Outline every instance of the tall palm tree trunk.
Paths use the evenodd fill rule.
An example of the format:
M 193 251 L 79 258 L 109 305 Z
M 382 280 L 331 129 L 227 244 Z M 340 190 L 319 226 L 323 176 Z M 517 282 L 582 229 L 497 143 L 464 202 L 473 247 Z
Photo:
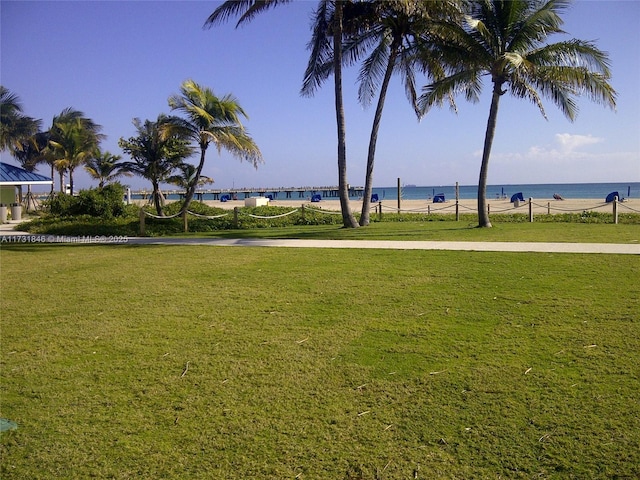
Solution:
M 486 200 L 486 192 L 489 160 L 494 136 L 496 127 L 499 102 L 500 98 L 503 94 L 501 81 L 495 81 L 493 90 L 490 110 L 485 137 L 478 187 L 478 226 L 488 228 L 492 227 L 487 209 Z
M 371 200 L 373 184 L 373 175 L 376 149 L 378 134 L 388 87 L 393 71 L 399 47 L 399 43 L 395 38 L 392 44 L 389 59 L 381 87 L 373 122 L 368 150 L 365 183 L 360 221 L 360 226 L 367 226 L 370 222 L 370 216 Z
M 337 124 L 338 148 L 338 167 L 339 195 L 344 228 L 357 228 L 358 224 L 350 210 L 349 199 L 349 188 L 347 178 L 346 147 L 346 133 L 342 89 L 342 73 L 341 69 L 342 63 L 342 2 L 339 0 L 335 2 L 335 22 L 333 36 L 334 60 L 335 104 Z
M 158 216 L 164 216 L 164 213 L 162 209 L 162 195 L 160 190 L 159 183 L 155 181 L 152 181 L 153 188 L 153 192 L 152 194 L 153 198 L 153 202 Z

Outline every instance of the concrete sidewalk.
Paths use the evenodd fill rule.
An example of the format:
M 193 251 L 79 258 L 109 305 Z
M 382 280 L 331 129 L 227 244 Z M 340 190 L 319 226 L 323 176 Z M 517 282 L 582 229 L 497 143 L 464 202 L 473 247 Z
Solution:
M 420 241 L 366 240 L 314 240 L 292 239 L 237 239 L 153 237 L 129 237 L 121 241 L 112 241 L 107 237 L 80 237 L 49 235 L 33 235 L 26 232 L 13 231 L 14 224 L 9 223 L 0 225 L 0 243 L 47 243 L 145 245 L 191 245 L 264 247 L 307 248 L 379 249 L 412 250 L 441 250 L 464 251 L 564 253 L 601 254 L 623 254 L 640 255 L 640 244 L 586 243 L 503 242 Z M 34 237 L 33 242 L 26 242 L 28 236 Z
M 415 250 L 491 251 L 496 252 L 527 252 L 627 254 L 640 255 L 640 245 L 636 244 L 573 243 L 503 242 L 467 242 L 445 241 L 399 241 L 377 240 L 313 240 L 291 239 L 218 239 L 196 238 L 130 238 L 128 244 L 189 245 L 234 246 L 267 247 L 310 248 L 378 249 Z

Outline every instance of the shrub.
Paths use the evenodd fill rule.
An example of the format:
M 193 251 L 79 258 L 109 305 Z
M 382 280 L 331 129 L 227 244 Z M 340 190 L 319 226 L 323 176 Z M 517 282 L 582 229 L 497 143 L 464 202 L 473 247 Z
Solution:
M 44 205 L 52 215 L 59 216 L 72 216 L 77 209 L 78 202 L 78 198 L 65 193 L 54 193 L 49 199 L 44 202 Z
M 124 204 L 123 199 L 125 191 L 123 186 L 117 183 L 105 185 L 102 189 L 94 189 L 84 190 L 79 193 L 79 214 L 105 218 L 111 218 L 121 216 L 124 212 Z
M 125 213 L 125 206 L 123 200 L 125 191 L 122 185 L 115 183 L 97 189 L 81 190 L 77 196 L 74 196 L 63 193 L 57 193 L 51 199 L 46 202 L 50 213 L 54 215 L 63 217 L 88 215 L 93 217 L 108 218 L 123 216 Z

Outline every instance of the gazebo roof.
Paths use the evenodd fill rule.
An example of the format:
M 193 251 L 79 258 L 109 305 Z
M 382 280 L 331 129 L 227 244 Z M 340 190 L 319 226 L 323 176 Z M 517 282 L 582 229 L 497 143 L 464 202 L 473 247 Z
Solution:
M 0 186 L 11 185 L 13 186 L 18 185 L 51 185 L 53 182 L 51 178 L 32 172 L 26 170 L 0 161 Z

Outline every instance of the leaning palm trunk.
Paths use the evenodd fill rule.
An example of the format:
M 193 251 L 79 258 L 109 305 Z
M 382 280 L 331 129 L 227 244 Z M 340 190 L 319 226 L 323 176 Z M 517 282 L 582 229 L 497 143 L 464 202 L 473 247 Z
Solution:
M 486 192 L 488 172 L 488 165 L 494 136 L 496 127 L 499 102 L 500 98 L 503 94 L 502 89 L 502 82 L 496 81 L 494 85 L 490 110 L 485 137 L 478 187 L 478 215 L 479 227 L 492 227 L 489 216 L 486 204 Z
M 197 167 L 193 180 L 188 187 L 186 193 L 181 212 L 182 215 L 185 215 L 189 208 L 191 202 L 192 202 L 204 165 L 205 161 L 205 157 L 208 144 L 201 142 L 200 146 L 201 152 L 200 161 Z
M 381 88 L 375 114 L 369 143 L 364 192 L 360 221 L 360 226 L 367 226 L 370 222 L 370 218 L 371 200 L 373 184 L 373 174 L 378 133 L 387 91 L 393 71 L 396 57 L 398 52 L 398 46 L 396 40 L 394 40 Z
M 338 167 L 339 195 L 344 228 L 357 228 L 358 224 L 350 210 L 349 199 L 349 188 L 347 178 L 346 147 L 346 133 L 342 89 L 342 74 L 341 70 L 342 62 L 342 3 L 339 1 L 335 3 L 335 22 L 333 36 L 334 58 L 335 103 L 337 124 L 338 146 Z

